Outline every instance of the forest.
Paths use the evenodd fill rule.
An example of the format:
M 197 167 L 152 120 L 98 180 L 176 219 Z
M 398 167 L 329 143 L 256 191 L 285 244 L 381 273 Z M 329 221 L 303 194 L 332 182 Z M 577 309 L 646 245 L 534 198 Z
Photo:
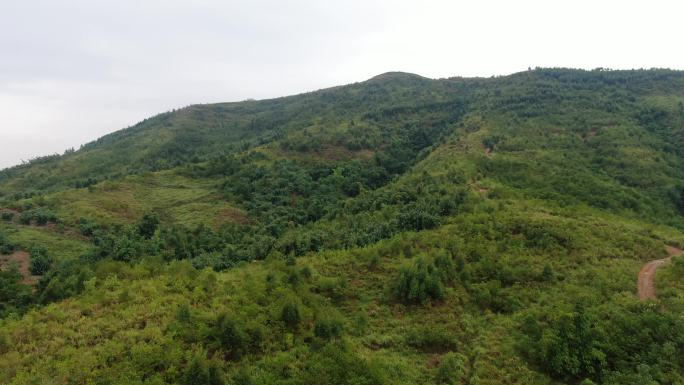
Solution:
M 669 256 L 666 251 L 684 248 L 684 72 L 657 69 L 626 71 L 538 68 L 504 77 L 429 79 L 406 73 L 386 73 L 363 82 L 278 99 L 199 105 L 164 113 L 60 155 L 45 156 L 0 172 L 0 384 L 430 384 L 471 385 L 504 384 L 684 384 L 684 256 L 675 256 L 656 273 L 656 299 L 642 300 L 637 294 L 637 276 L 644 263 Z

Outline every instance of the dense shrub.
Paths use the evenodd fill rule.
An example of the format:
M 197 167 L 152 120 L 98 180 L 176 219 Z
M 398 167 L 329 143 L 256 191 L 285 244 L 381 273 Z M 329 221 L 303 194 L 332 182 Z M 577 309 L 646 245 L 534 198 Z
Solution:
M 438 353 L 456 350 L 457 348 L 457 343 L 456 336 L 446 329 L 439 327 L 421 327 L 412 329 L 405 335 L 405 341 L 408 346 L 418 349 L 424 352 Z
M 432 262 L 428 262 L 425 258 L 420 257 L 410 266 L 406 266 L 401 268 L 398 275 L 395 279 L 393 290 L 393 294 L 396 299 L 406 304 L 424 304 L 431 300 L 441 300 L 444 296 L 444 284 L 442 276 L 449 273 L 442 270 Z
M 314 332 L 315 336 L 324 340 L 329 340 L 334 339 L 340 337 L 343 331 L 343 324 L 342 320 L 338 317 L 334 316 L 325 316 L 317 320 L 314 326 Z
M 436 384 L 449 385 L 462 385 L 467 383 L 468 377 L 468 361 L 467 357 L 459 353 L 449 352 L 443 356 L 436 373 L 435 380 Z
M 304 371 L 299 374 L 293 384 L 300 385 L 381 385 L 385 383 L 379 371 L 354 353 L 342 343 L 330 343 L 307 359 Z
M 495 312 L 504 313 L 510 313 L 515 311 L 521 307 L 520 301 L 510 291 L 503 288 L 501 282 L 497 278 L 489 281 L 481 283 L 469 285 L 468 290 L 474 302 L 482 309 L 488 309 Z
M 57 216 L 55 213 L 48 209 L 40 207 L 32 210 L 24 211 L 20 214 L 19 220 L 21 224 L 26 225 L 34 224 L 38 226 L 43 226 L 49 223 L 56 223 L 58 220 Z
M 143 217 L 138 224 L 138 234 L 146 239 L 150 239 L 154 234 L 159 226 L 159 218 L 157 214 L 151 213 L 146 213 Z
M 33 275 L 42 275 L 46 273 L 51 267 L 55 259 L 47 253 L 49 252 L 43 247 L 39 246 L 33 246 L 30 251 L 31 259 L 30 266 L 30 270 Z
M 185 370 L 181 379 L 181 384 L 186 385 L 223 385 L 225 382 L 220 368 L 214 362 L 207 363 L 206 359 L 205 359 L 199 355 L 195 355 L 190 361 L 185 369 Z
M 244 330 L 240 323 L 224 314 L 223 314 L 218 317 L 215 326 L 212 332 L 212 336 L 218 344 L 220 348 L 226 352 L 225 354 L 226 358 L 237 360 L 241 358 L 247 352 L 250 345 L 249 335 Z
M 682 364 L 674 358 L 684 351 L 684 323 L 678 316 L 643 303 L 636 303 L 625 306 L 598 310 L 600 318 L 578 305 L 572 313 L 557 315 L 548 322 L 540 322 L 533 318 L 527 318 L 521 327 L 525 334 L 520 346 L 526 355 L 546 372 L 556 378 L 580 380 L 586 378 L 610 384 L 670 383 L 682 368 Z
M 15 265 L 0 271 L 0 319 L 13 312 L 20 313 L 25 310 L 32 301 L 32 291 L 30 287 L 22 283 L 22 277 Z
M 82 292 L 85 288 L 85 281 L 91 278 L 93 273 L 89 265 L 79 260 L 65 260 L 59 262 L 43 276 L 39 282 L 37 289 L 37 296 L 38 302 L 45 303 L 56 301 L 73 296 Z
M 299 306 L 294 303 L 287 303 L 281 308 L 280 318 L 287 328 L 291 330 L 296 331 L 298 328 L 302 318 L 300 313 Z
M 15 246 L 13 242 L 11 242 L 3 232 L 0 232 L 0 254 L 10 254 L 14 252 L 16 247 Z

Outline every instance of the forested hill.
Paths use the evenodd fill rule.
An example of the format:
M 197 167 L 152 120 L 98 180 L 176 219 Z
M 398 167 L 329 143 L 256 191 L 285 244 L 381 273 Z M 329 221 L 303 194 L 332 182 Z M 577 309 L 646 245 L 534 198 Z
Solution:
M 85 145 L 78 151 L 60 156 L 39 157 L 28 164 L 5 170 L 0 175 L 0 192 L 6 194 L 19 192 L 29 194 L 36 190 L 73 187 L 134 173 L 163 170 L 186 164 L 214 159 L 222 155 L 238 153 L 249 148 L 276 142 L 287 137 L 296 137 L 297 133 L 309 134 L 325 125 L 326 134 L 333 135 L 337 146 L 354 146 L 348 123 L 356 119 L 360 121 L 372 114 L 389 114 L 395 108 L 415 108 L 422 109 L 439 102 L 446 102 L 450 97 L 463 97 L 452 93 L 449 85 L 410 74 L 388 73 L 362 83 L 277 99 L 193 106 L 149 118 L 131 127 L 103 137 Z
M 405 73 L 386 73 L 363 82 L 278 99 L 192 106 L 153 117 L 60 156 L 43 157 L 0 173 L 0 383 L 203 384 L 684 384 L 684 257 L 676 255 L 684 245 L 684 72 L 658 69 L 633 71 L 537 69 L 502 77 L 431 79 Z M 643 301 L 637 297 L 637 274 L 646 262 L 669 256 L 675 256 L 656 272 L 655 299 Z
M 356 132 L 365 130 L 365 126 L 351 128 L 350 121 L 368 125 L 373 134 L 379 129 L 392 129 L 409 112 L 415 118 L 453 125 L 454 114 L 468 112 L 484 117 L 513 119 L 506 128 L 514 135 L 523 121 L 532 121 L 543 115 L 546 124 L 554 124 L 547 114 L 576 120 L 559 122 L 559 127 L 581 136 L 592 130 L 614 123 L 631 123 L 645 129 L 650 125 L 672 125 L 672 114 L 677 112 L 677 101 L 665 96 L 681 95 L 682 72 L 663 70 L 639 71 L 583 71 L 564 69 L 541 69 L 498 78 L 478 79 L 457 78 L 433 80 L 406 73 L 386 73 L 361 83 L 278 99 L 194 106 L 161 114 L 87 144 L 77 151 L 60 156 L 38 157 L 29 164 L 3 170 L 0 174 L 0 194 L 31 194 L 37 191 L 82 186 L 110 178 L 116 178 L 133 173 L 169 169 L 183 164 L 207 161 L 222 155 L 237 153 L 246 149 L 278 142 L 295 143 L 300 135 L 311 137 L 311 143 L 304 143 L 298 148 L 317 152 L 332 147 L 346 147 L 353 150 L 361 145 L 371 149 L 375 143 L 357 143 Z M 592 116 L 583 116 L 584 109 L 591 109 L 596 120 L 609 113 L 621 122 L 591 122 Z M 660 137 L 670 132 L 660 132 Z

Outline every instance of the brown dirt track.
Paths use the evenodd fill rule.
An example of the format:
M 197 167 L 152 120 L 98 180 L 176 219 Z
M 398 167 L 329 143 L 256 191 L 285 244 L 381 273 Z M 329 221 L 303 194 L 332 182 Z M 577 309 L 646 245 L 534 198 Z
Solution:
M 673 256 L 683 254 L 684 250 L 679 249 L 671 246 L 665 246 L 669 256 L 665 258 L 651 261 L 645 264 L 640 271 L 638 275 L 638 295 L 641 300 L 654 299 L 656 298 L 656 294 L 654 281 L 656 270 L 661 266 L 669 262 Z

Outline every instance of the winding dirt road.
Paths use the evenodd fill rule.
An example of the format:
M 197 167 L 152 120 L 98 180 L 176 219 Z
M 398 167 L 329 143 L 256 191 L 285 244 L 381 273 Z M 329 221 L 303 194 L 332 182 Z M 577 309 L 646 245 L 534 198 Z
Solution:
M 669 256 L 665 258 L 651 261 L 645 264 L 640 271 L 638 275 L 638 295 L 641 300 L 655 299 L 656 297 L 654 281 L 656 270 L 661 266 L 669 262 L 673 256 L 677 255 L 684 254 L 684 250 L 679 249 L 671 246 L 666 246 L 666 249 Z

